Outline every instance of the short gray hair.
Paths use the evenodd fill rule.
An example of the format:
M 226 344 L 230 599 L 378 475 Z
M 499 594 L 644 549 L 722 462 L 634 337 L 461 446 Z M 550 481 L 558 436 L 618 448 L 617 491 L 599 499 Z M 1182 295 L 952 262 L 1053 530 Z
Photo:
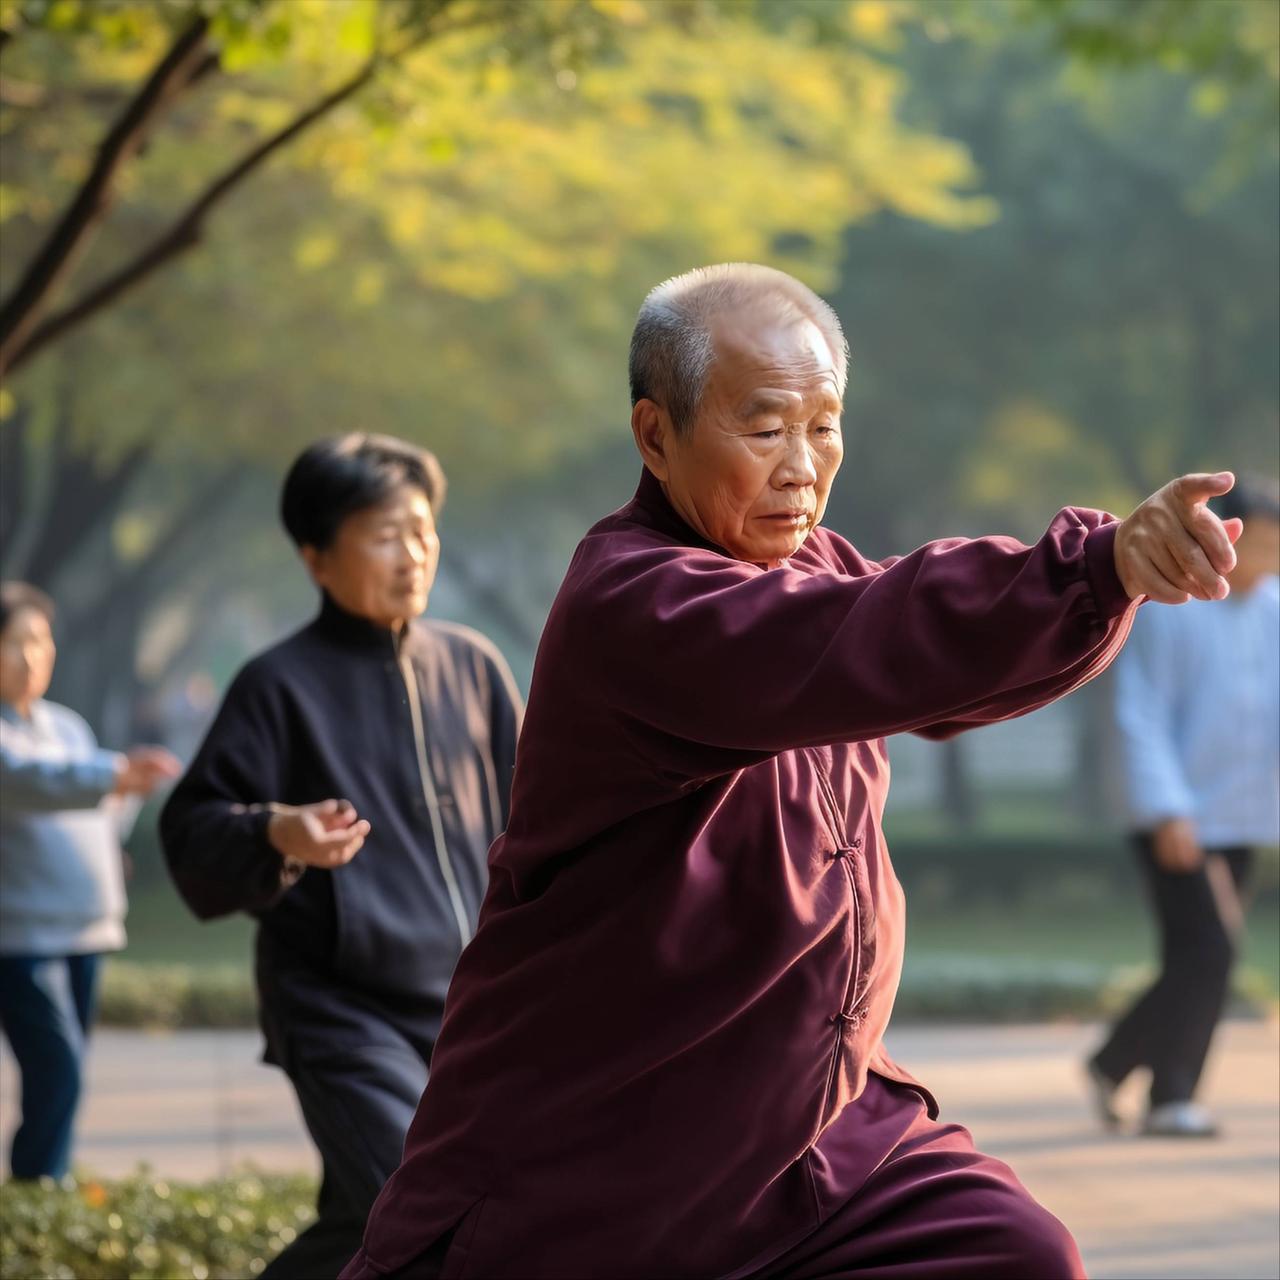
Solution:
M 649 399 L 666 409 L 677 432 L 685 434 L 691 430 L 714 357 L 710 321 L 718 313 L 769 297 L 783 310 L 812 321 L 825 336 L 836 367 L 839 394 L 844 395 L 849 351 L 835 311 L 811 289 L 784 272 L 757 264 L 729 263 L 699 268 L 668 279 L 651 290 L 642 304 L 631 338 L 629 368 L 632 407 L 642 399 Z

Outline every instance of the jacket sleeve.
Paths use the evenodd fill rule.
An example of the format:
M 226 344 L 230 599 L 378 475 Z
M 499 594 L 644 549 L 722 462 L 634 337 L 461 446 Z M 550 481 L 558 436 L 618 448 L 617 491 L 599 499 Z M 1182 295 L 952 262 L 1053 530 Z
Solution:
M 769 572 L 707 551 L 657 546 L 601 560 L 584 573 L 574 630 L 596 685 L 651 762 L 686 773 L 730 769 L 783 750 L 916 731 L 938 737 L 1033 710 L 1071 691 L 1106 667 L 1124 643 L 1133 612 L 1114 571 L 1114 519 L 1094 511 L 1065 509 L 1033 547 L 1002 537 L 936 542 L 867 573 L 811 573 L 787 564 Z
M 299 876 L 297 868 L 289 868 L 267 838 L 271 799 L 280 793 L 285 736 L 281 689 L 250 665 L 232 683 L 214 722 L 196 756 L 166 802 L 160 818 L 160 836 L 170 874 L 187 904 L 200 919 L 211 919 L 239 910 L 259 912 L 272 906 Z
M 518 738 L 523 718 L 523 703 L 508 665 L 496 649 L 487 659 L 491 692 L 490 723 L 491 751 L 501 812 L 501 830 L 507 826 L 510 816 L 511 794 Z
M 0 742 L 0 787 L 5 805 L 11 805 L 17 811 L 51 811 L 96 808 L 114 787 L 118 756 L 111 752 L 98 750 L 86 759 L 56 761 L 28 756 L 10 743 Z
M 1179 687 L 1177 656 L 1170 626 L 1177 619 L 1169 610 L 1149 611 L 1134 628 L 1129 644 L 1117 663 L 1115 684 L 1116 720 L 1119 733 L 1127 806 L 1130 818 L 1139 829 L 1149 830 L 1168 818 L 1193 818 L 1196 804 L 1179 756 L 1174 729 Z
M 0 788 L 5 806 L 17 811 L 36 812 L 96 808 L 114 787 L 121 754 L 99 748 L 90 728 L 73 713 L 65 712 L 65 716 L 74 726 L 75 736 L 82 740 L 76 745 L 67 742 L 65 752 L 58 758 L 33 753 L 20 734 L 6 733 L 6 726 L 0 721 Z

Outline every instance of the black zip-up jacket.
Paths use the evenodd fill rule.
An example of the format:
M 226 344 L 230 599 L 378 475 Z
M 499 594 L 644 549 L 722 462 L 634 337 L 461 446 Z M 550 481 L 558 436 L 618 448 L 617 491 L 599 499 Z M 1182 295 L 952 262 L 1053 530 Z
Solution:
M 197 916 L 205 920 L 243 909 L 259 919 L 258 978 L 265 1005 L 281 974 L 319 997 L 325 1019 L 345 988 L 362 1004 L 394 1007 L 428 1041 L 433 1040 L 450 975 L 475 923 L 487 883 L 487 849 L 506 825 L 521 706 L 509 670 L 494 645 L 472 630 L 434 621 L 415 621 L 396 638 L 391 631 L 346 613 L 326 597 L 314 622 L 249 662 L 236 677 L 200 750 L 164 807 L 159 828 L 168 866 L 180 893 Z M 268 803 L 305 804 L 332 798 L 348 800 L 372 826 L 363 848 L 342 868 L 292 872 L 267 839 Z M 287 1011 L 295 1020 L 316 1020 L 295 1007 Z

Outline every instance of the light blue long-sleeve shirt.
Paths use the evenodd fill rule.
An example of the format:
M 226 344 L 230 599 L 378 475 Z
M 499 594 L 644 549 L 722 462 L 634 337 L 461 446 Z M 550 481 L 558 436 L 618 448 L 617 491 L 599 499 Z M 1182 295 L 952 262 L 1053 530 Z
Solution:
M 8 703 L 0 703 L 0 955 L 62 955 L 116 950 L 123 946 L 126 903 L 122 871 L 119 827 L 126 807 L 106 798 L 113 788 L 120 755 L 100 749 L 89 726 L 74 711 L 54 703 L 38 699 L 26 718 Z
M 1140 610 L 1128 642 L 1116 664 L 1116 714 L 1120 735 L 1128 813 L 1135 830 L 1149 830 L 1167 818 L 1192 819 L 1202 847 L 1280 844 L 1280 578 L 1266 578 L 1247 595 L 1216 602 L 1192 601 L 1177 608 L 1149 603 Z

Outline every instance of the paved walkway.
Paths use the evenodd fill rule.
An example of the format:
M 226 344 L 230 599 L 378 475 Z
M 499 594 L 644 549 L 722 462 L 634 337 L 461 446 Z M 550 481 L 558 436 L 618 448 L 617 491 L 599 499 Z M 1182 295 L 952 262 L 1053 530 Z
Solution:
M 1093 1028 L 1073 1026 L 904 1028 L 889 1036 L 891 1053 L 931 1085 L 949 1117 L 967 1123 L 982 1148 L 1010 1161 L 1029 1188 L 1073 1229 L 1095 1280 L 1259 1280 L 1280 1277 L 1280 1038 L 1272 1024 L 1232 1023 L 1223 1028 L 1205 1093 L 1225 1124 L 1225 1137 L 1213 1143 L 1181 1143 L 1105 1135 L 1096 1130 L 1082 1102 L 1077 1064 L 1095 1038 Z M 155 1036 L 103 1030 L 96 1036 L 78 1149 L 79 1161 L 104 1175 L 124 1174 L 143 1160 L 170 1178 L 204 1178 L 248 1162 L 269 1170 L 315 1170 L 316 1164 L 281 1073 L 257 1064 L 257 1036 L 247 1033 L 196 1032 Z M 13 1125 L 13 1063 L 6 1055 L 0 1063 L 0 1133 L 6 1141 Z

